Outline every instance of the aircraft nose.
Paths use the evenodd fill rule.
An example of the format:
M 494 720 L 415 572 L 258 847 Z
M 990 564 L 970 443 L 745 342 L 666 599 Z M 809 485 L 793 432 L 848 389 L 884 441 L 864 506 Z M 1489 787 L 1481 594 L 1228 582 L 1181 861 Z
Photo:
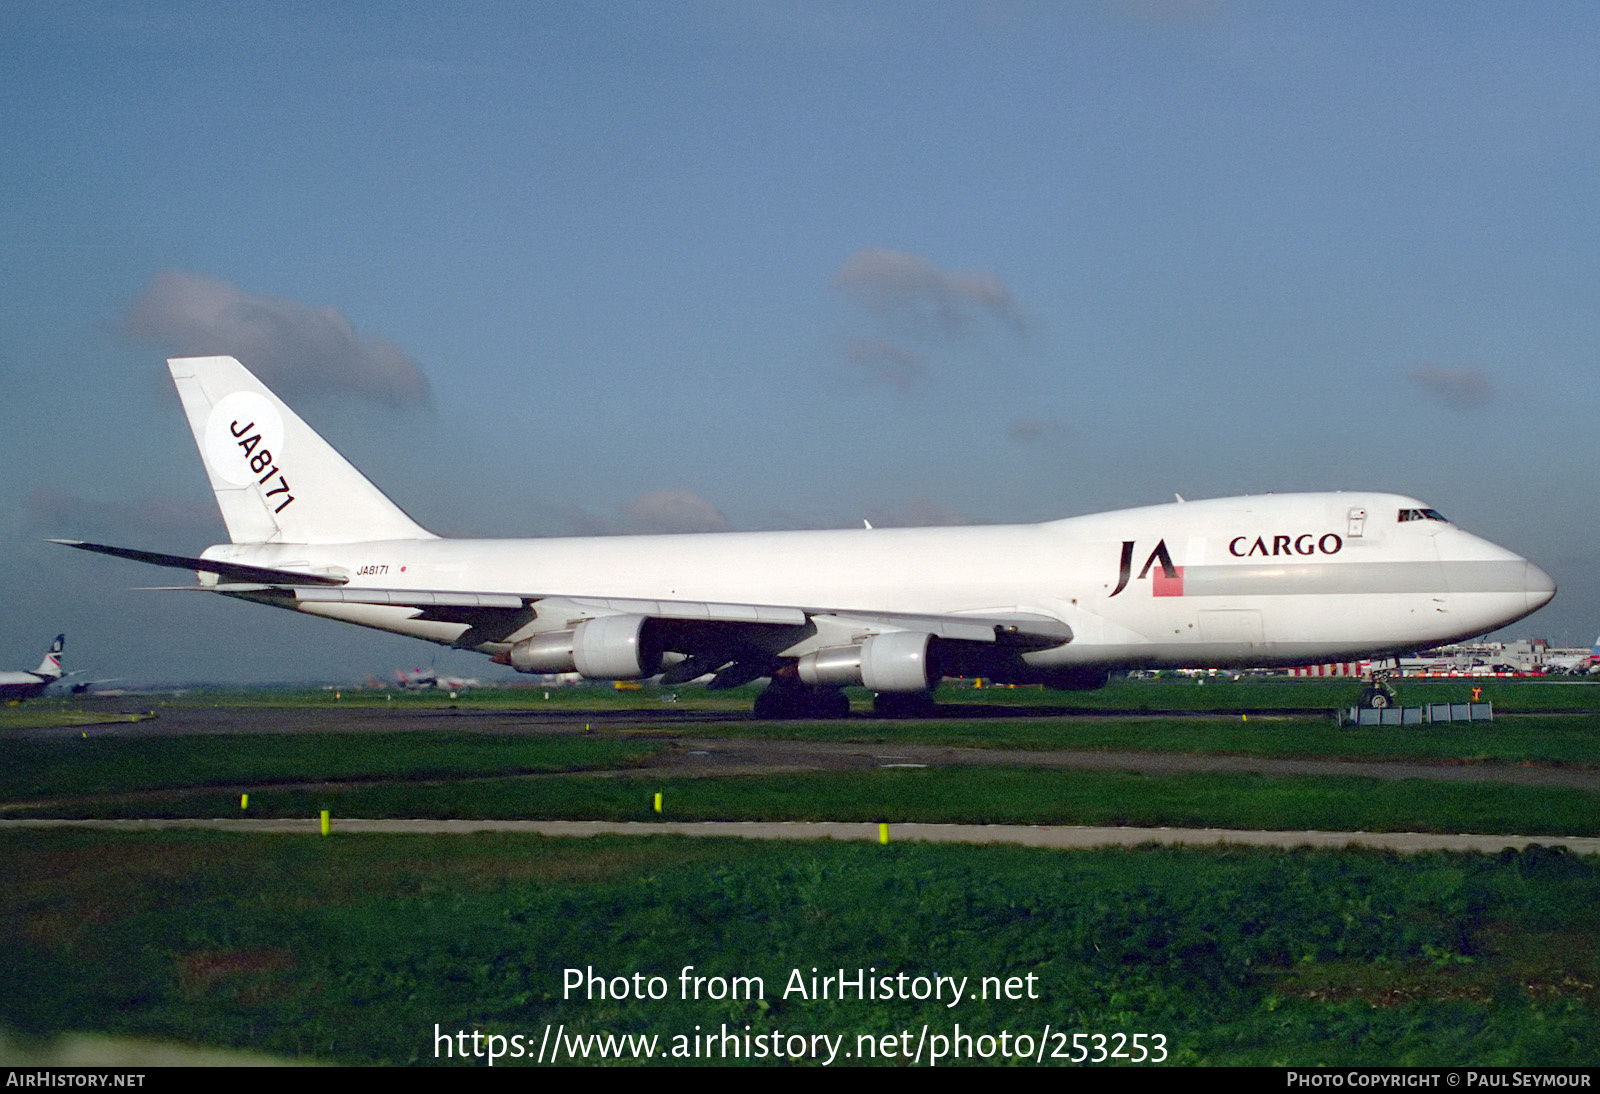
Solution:
M 1553 579 L 1542 569 L 1530 562 L 1526 566 L 1524 583 L 1527 599 L 1527 608 L 1529 612 L 1534 611 L 1548 603 L 1554 596 L 1557 590 Z

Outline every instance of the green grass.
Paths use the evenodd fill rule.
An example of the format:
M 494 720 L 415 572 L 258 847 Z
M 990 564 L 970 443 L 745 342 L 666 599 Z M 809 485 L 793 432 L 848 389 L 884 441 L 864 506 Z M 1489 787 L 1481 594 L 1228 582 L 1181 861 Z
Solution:
M 11 740 L 0 745 L 0 805 L 68 797 L 112 795 L 206 786 L 266 786 L 279 783 L 385 779 L 438 779 L 628 767 L 643 761 L 663 746 L 651 741 L 565 735 L 513 736 L 461 733 L 405 732 L 397 733 L 256 734 L 161 737 L 75 737 L 57 741 Z
M 64 703 L 27 706 L 20 705 L 0 709 L 0 731 L 61 727 L 83 727 L 108 724 L 125 724 L 149 720 L 155 716 L 148 712 L 127 712 L 107 710 L 83 709 Z
M 185 708 L 219 706 L 273 709 L 336 708 L 363 710 L 385 709 L 546 710 L 610 710 L 655 709 L 667 704 L 711 711 L 748 710 L 759 686 L 716 692 L 699 687 L 662 688 L 652 684 L 621 690 L 600 682 L 545 689 L 518 685 L 503 687 L 478 687 L 459 691 L 453 699 L 448 690 L 351 687 L 268 686 L 245 688 L 201 684 L 161 693 L 125 696 L 115 701 L 124 705 Z M 67 708 L 84 701 L 62 696 L 28 701 L 18 710 L 52 705 Z M 89 703 L 104 703 L 112 700 L 89 698 Z
M 1251 775 L 1166 775 L 1017 768 L 939 768 L 727 778 L 666 778 L 646 775 L 494 778 L 452 781 L 252 789 L 250 817 L 314 817 L 322 808 L 344 817 L 651 820 L 654 793 L 663 793 L 666 818 L 682 820 L 809 820 L 1212 827 L 1342 831 L 1399 831 L 1600 835 L 1600 792 L 1504 785 Z M 8 817 L 53 816 L 119 818 L 240 816 L 237 793 L 216 791 L 149 795 L 7 810 Z
M 983 721 L 952 718 L 884 721 L 860 718 L 829 722 L 765 723 L 721 721 L 692 725 L 680 723 L 645 733 L 681 736 L 856 742 L 884 745 L 911 744 L 994 749 L 1165 752 L 1287 758 L 1447 761 L 1517 764 L 1527 762 L 1580 767 L 1600 767 L 1600 716 L 1528 715 L 1505 717 L 1491 723 L 1406 727 L 1339 727 L 1331 719 L 1259 715 L 1238 716 L 1121 718 L 1073 717 L 1045 719 L 1021 717 Z
M 1267 715 L 1239 718 L 1011 718 L 977 721 L 949 718 L 883 721 L 859 717 L 835 722 L 676 721 L 655 728 L 605 727 L 592 736 L 567 733 L 397 732 L 201 735 L 178 738 L 126 738 L 96 735 L 87 725 L 83 733 L 52 740 L 0 737 L 0 806 L 43 799 L 184 787 L 349 779 L 450 778 L 635 766 L 665 746 L 668 738 L 694 737 L 854 742 L 890 748 L 905 745 L 1002 749 L 1150 752 L 1285 758 L 1455 762 L 1496 765 L 1533 764 L 1600 768 L 1600 717 L 1526 714 L 1487 724 L 1409 728 L 1339 727 L 1328 720 Z
M 652 730 L 593 734 L 413 732 L 200 735 L 169 737 L 67 736 L 57 739 L 0 739 L 0 815 L 98 817 L 239 816 L 239 792 L 251 792 L 251 816 L 309 816 L 326 807 L 339 816 L 577 819 L 647 819 L 654 791 L 666 792 L 670 815 L 687 819 L 864 820 L 1255 827 L 1295 829 L 1593 834 L 1600 832 L 1600 794 L 1569 789 L 1368 779 L 1070 771 L 1016 767 L 883 770 L 730 778 L 615 774 L 605 777 L 538 777 L 562 772 L 626 772 L 668 746 Z M 1500 764 L 1535 762 L 1591 767 L 1600 761 L 1600 740 L 1588 717 L 1528 716 L 1476 727 L 1393 730 L 1339 728 L 1326 721 L 1261 716 L 1251 719 L 1154 718 L 1138 720 L 850 721 L 794 724 L 729 723 L 675 724 L 670 733 L 861 741 L 892 749 L 896 744 L 1410 760 L 1425 759 Z
M 728 778 L 662 778 L 625 769 L 664 745 L 652 728 L 579 735 L 404 732 L 120 738 L 87 731 L 49 740 L 0 738 L 0 800 L 6 815 L 239 816 L 237 789 L 251 789 L 250 816 L 335 816 L 335 838 L 0 831 L 0 1040 L 77 1030 L 363 1063 L 433 1062 L 433 1026 L 538 1038 L 547 1021 L 575 1032 L 689 1033 L 694 1027 L 832 1034 L 1024 1030 L 1166 1034 L 1172 1062 L 1230 1064 L 1591 1064 L 1600 1048 L 1600 863 L 1539 849 L 1497 857 L 1149 849 L 1066 853 L 990 847 L 757 844 L 729 840 L 337 837 L 339 816 L 650 818 L 653 793 L 663 792 L 668 819 L 837 819 L 1600 834 L 1600 794 L 1488 784 L 969 767 Z M 741 721 L 671 725 L 670 733 L 951 745 L 1596 765 L 1595 718 L 1534 713 L 1452 730 L 1357 730 L 1306 717 L 1040 718 L 1019 702 L 1008 718 L 758 725 Z M 1041 999 L 938 1005 L 781 998 L 788 971 L 813 968 L 1039 977 Z M 563 968 L 675 976 L 685 963 L 705 974 L 764 976 L 766 1004 L 561 1000 Z M 1258 711 L 1305 707 L 1308 682 L 1243 682 L 1236 693 L 1207 682 L 1208 697 Z M 503 716 L 533 706 L 527 693 L 450 704 L 435 696 L 361 700 L 400 709 L 444 707 Z M 561 699 L 573 711 L 659 707 L 653 696 L 582 689 Z M 1576 694 L 1566 703 L 1527 690 L 1523 710 L 1584 708 L 1592 685 L 1527 684 Z M 1143 701 L 1178 706 L 1179 682 L 1144 681 Z M 283 700 L 283 710 L 348 702 L 306 692 Z M 70 808 L 13 808 L 48 797 L 81 799 Z M 1081 697 L 1032 692 L 1047 707 Z
M 120 702 L 156 706 L 238 705 L 265 708 L 321 707 L 426 709 L 447 708 L 493 710 L 606 710 L 655 709 L 667 704 L 681 710 L 747 711 L 760 685 L 715 692 L 691 684 L 667 689 L 648 684 L 636 689 L 617 690 L 605 684 L 543 689 L 523 686 L 468 689 L 452 700 L 447 691 L 370 690 L 362 687 L 316 688 L 283 687 L 247 689 L 197 685 L 174 695 L 129 696 Z M 1097 691 L 1065 692 L 1033 687 L 976 689 L 953 681 L 939 688 L 940 703 L 1014 708 L 1042 707 L 1120 711 L 1331 710 L 1356 703 L 1365 685 L 1359 680 L 1216 676 L 1200 679 L 1167 674 L 1158 679 L 1116 679 Z M 1430 680 L 1399 680 L 1393 684 L 1404 705 L 1469 700 L 1475 686 L 1498 712 L 1581 711 L 1600 714 L 1600 677 Z M 72 708 L 78 699 L 52 696 L 0 711 L 0 729 L 7 714 L 20 710 Z M 847 689 L 858 710 L 870 707 L 870 693 L 861 689 Z
M 701 1030 L 844 1034 L 852 1052 L 856 1034 L 951 1033 L 957 1022 L 968 1035 L 1054 1031 L 1163 1035 L 1173 1064 L 1590 1065 L 1600 1052 L 1597 1004 L 1600 865 L 1542 849 L 1497 857 L 1313 852 L 1135 850 L 1063 853 L 1015 848 L 484 837 L 250 838 L 198 833 L 129 835 L 0 832 L 0 927 L 9 943 L 0 970 L 0 1022 L 27 1037 L 75 1029 L 355 1063 L 435 1063 L 435 1028 L 539 1039 L 547 1023 L 573 1033 L 610 1032 L 675 1036 Z M 1036 998 L 932 1002 L 784 997 L 791 974 L 816 969 L 921 975 L 1034 977 Z M 563 998 L 566 968 L 613 976 L 660 975 L 672 990 L 664 1001 Z M 721 1002 L 678 999 L 679 971 L 688 964 L 702 975 L 761 977 L 764 998 Z
M 1157 679 L 1115 679 L 1102 689 L 1084 692 L 1058 692 L 1037 688 L 995 689 L 941 688 L 940 702 L 983 703 L 1018 706 L 1039 705 L 1092 709 L 1167 711 L 1333 709 L 1356 704 L 1365 686 L 1360 679 L 1318 678 L 1218 677 L 1190 678 L 1169 674 Z M 1600 678 L 1491 678 L 1446 680 L 1404 679 L 1391 682 L 1401 705 L 1418 706 L 1426 703 L 1470 701 L 1474 688 L 1481 688 L 1481 700 L 1495 704 L 1496 713 L 1572 710 L 1600 713 Z

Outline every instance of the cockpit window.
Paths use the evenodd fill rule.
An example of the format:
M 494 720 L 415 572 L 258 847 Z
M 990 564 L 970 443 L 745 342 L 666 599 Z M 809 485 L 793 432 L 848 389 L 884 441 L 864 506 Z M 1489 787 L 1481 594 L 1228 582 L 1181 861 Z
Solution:
M 1403 509 L 1399 511 L 1398 520 L 1402 522 L 1430 520 L 1449 523 L 1439 512 L 1431 509 Z

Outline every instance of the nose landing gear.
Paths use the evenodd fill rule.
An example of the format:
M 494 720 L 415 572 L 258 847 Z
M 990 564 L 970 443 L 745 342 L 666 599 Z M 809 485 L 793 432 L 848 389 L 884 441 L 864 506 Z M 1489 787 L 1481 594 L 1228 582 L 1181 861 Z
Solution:
M 1395 694 L 1385 677 L 1378 676 L 1374 678 L 1371 684 L 1363 692 L 1358 703 L 1359 707 L 1371 709 L 1387 709 L 1396 705 L 1397 701 Z

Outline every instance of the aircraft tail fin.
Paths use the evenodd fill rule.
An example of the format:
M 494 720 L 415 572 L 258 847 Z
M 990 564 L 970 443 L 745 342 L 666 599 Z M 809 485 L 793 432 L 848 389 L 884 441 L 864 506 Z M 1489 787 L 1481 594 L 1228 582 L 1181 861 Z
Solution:
M 234 357 L 171 358 L 167 361 L 232 542 L 338 543 L 377 540 L 434 538 L 378 489 Z
M 61 656 L 64 649 L 64 633 L 56 636 L 48 651 L 35 671 L 34 675 L 51 679 L 59 679 L 63 674 L 61 663 Z

